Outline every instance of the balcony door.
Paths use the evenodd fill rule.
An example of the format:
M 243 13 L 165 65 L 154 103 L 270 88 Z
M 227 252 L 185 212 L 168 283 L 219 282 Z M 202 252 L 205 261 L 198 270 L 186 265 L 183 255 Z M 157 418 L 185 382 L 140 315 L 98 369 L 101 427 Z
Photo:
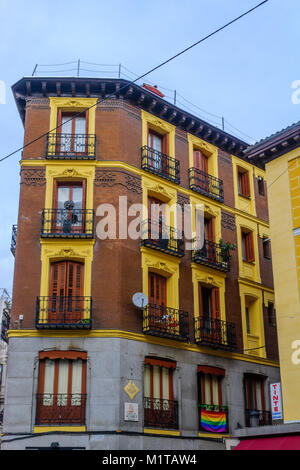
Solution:
M 167 135 L 162 135 L 155 132 L 156 131 L 149 130 L 148 135 L 148 165 L 158 172 L 168 175 L 168 163 L 167 159 L 165 155 L 167 153 L 168 137 Z
M 222 335 L 220 317 L 220 297 L 218 288 L 210 288 L 199 284 L 199 314 L 202 321 L 200 319 L 201 330 L 202 337 L 208 340 L 210 339 L 216 342 L 222 341 Z
M 55 233 L 59 232 L 66 233 L 83 233 L 85 223 L 83 210 L 85 205 L 85 187 L 86 189 L 85 181 L 81 182 L 55 182 L 53 207 L 55 212 L 55 217 L 52 219 L 55 225 L 54 230 Z
M 59 154 L 74 155 L 82 155 L 86 153 L 87 140 L 87 114 L 83 113 L 78 116 L 79 112 L 75 113 L 65 112 L 59 111 L 58 118 L 58 127 L 57 142 L 58 152 Z
M 84 317 L 83 286 L 84 266 L 82 263 L 71 261 L 59 261 L 51 264 L 50 273 L 49 304 L 49 323 L 62 324 L 76 323 L 82 321 Z
M 36 425 L 56 424 L 63 425 L 74 424 L 81 425 L 85 424 L 86 381 L 86 364 L 87 356 L 85 352 L 67 351 L 50 351 L 40 353 L 36 421 Z
M 195 172 L 195 177 L 196 185 L 202 190 L 208 193 L 209 193 L 209 187 L 208 164 L 208 157 L 207 157 L 199 150 L 194 150 L 193 155 L 194 164 Z

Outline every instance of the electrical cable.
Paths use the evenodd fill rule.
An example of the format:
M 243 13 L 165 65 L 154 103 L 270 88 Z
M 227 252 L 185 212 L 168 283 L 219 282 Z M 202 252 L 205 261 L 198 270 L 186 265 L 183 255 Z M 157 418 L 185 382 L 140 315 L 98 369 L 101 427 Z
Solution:
M 270 0 L 264 0 L 252 8 L 220 27 L 186 48 L 154 67 L 131 82 L 132 83 L 127 84 L 120 88 L 119 92 L 145 77 L 156 70 L 157 70 L 181 55 L 215 35 L 249 14 L 268 2 Z M 46 136 L 50 133 L 60 128 L 63 124 L 61 124 L 36 138 L 2 158 L 1 157 L 0 162 L 1 162 L 21 151 Z M 68 120 L 64 124 L 70 121 L 92 108 L 96 106 L 105 100 L 115 95 L 115 92 L 108 95 L 101 100 L 97 100 L 96 103 L 74 115 Z

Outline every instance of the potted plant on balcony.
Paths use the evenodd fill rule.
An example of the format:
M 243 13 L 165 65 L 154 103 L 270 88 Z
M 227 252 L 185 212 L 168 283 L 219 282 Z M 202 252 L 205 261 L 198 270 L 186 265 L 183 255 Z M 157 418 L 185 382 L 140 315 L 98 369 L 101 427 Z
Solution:
M 219 243 L 220 251 L 220 256 L 223 262 L 224 262 L 228 263 L 230 260 L 232 256 L 230 252 L 236 249 L 236 247 L 235 245 L 228 242 L 224 242 L 223 239 L 220 239 Z

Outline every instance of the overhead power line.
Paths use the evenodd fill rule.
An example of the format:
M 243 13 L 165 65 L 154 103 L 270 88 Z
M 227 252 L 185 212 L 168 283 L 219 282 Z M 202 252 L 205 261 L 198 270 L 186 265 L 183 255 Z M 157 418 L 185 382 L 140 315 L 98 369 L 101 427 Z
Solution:
M 268 0 L 264 0 L 252 8 L 228 22 L 222 26 L 181 51 L 154 67 L 137 78 L 129 83 L 120 88 L 119 92 L 157 70 L 180 56 L 198 45 L 202 43 L 233 24 L 254 11 L 263 5 L 270 1 Z M 0 159 L 0 162 L 4 161 L 12 156 L 28 147 L 39 140 L 46 136 L 50 133 L 60 128 L 63 124 L 60 124 L 55 127 L 47 132 L 34 139 L 26 144 Z M 104 101 L 114 96 L 116 92 L 114 92 L 101 99 L 96 101 L 96 103 L 90 106 L 74 115 L 68 120 L 64 124 L 68 122 Z

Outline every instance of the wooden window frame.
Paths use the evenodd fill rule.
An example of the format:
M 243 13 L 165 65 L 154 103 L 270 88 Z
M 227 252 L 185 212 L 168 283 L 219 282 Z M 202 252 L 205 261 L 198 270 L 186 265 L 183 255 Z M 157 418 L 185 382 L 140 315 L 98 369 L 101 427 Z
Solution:
M 241 228 L 242 248 L 242 253 L 243 261 L 250 263 L 254 263 L 255 261 L 255 254 L 254 245 L 253 232 L 251 231 L 247 231 L 247 232 L 242 229 Z
M 212 402 L 213 400 L 213 377 L 216 377 L 218 381 L 218 402 L 219 400 L 218 406 L 223 406 L 223 401 L 222 382 L 225 376 L 225 371 L 222 369 L 206 366 L 198 366 L 198 372 L 197 370 L 198 378 L 198 403 L 205 405 L 217 405 Z M 208 377 L 209 382 L 210 394 L 210 403 L 206 403 L 205 388 L 205 382 Z
M 174 370 L 176 370 L 177 364 L 175 361 L 169 361 L 169 360 L 146 357 L 145 360 L 145 365 L 150 365 L 150 400 L 154 399 L 154 374 L 153 370 L 154 366 L 159 367 L 160 369 L 160 399 L 163 400 L 163 368 L 166 368 L 168 370 L 169 386 L 169 401 L 174 401 L 174 382 L 173 384 L 174 376 Z
M 258 192 L 259 196 L 263 196 L 263 198 L 266 194 L 265 181 L 262 177 L 258 177 L 257 180 Z
M 250 178 L 249 171 L 244 169 L 240 167 L 237 168 L 238 188 L 238 193 L 239 195 L 247 198 L 251 198 L 250 183 Z

